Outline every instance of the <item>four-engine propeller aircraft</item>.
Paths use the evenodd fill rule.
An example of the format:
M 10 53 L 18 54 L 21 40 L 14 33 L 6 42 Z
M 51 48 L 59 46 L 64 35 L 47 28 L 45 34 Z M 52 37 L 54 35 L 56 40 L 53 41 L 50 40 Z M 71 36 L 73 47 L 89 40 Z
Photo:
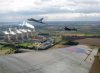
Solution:
M 75 28 L 69 28 L 65 26 L 64 29 L 64 30 L 69 31 L 77 31 L 77 29 Z
M 26 19 L 29 21 L 33 21 L 38 23 L 47 24 L 43 22 L 43 18 L 42 18 L 38 20 L 37 20 L 33 18 Z

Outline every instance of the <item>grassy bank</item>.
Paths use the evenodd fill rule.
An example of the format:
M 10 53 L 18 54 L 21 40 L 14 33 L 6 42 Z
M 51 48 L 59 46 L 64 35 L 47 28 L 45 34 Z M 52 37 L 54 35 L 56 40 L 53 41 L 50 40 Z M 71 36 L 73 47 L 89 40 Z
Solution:
M 0 55 L 13 54 L 15 50 L 15 49 L 12 48 L 14 47 L 3 45 L 0 44 Z

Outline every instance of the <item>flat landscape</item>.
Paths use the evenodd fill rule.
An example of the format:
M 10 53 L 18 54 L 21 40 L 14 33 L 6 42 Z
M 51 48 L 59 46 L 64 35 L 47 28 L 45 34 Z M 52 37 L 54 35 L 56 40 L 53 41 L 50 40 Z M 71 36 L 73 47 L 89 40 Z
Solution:
M 75 42 L 79 42 L 81 44 L 86 44 L 87 45 L 100 47 L 100 38 L 87 38 L 85 39 L 75 40 Z

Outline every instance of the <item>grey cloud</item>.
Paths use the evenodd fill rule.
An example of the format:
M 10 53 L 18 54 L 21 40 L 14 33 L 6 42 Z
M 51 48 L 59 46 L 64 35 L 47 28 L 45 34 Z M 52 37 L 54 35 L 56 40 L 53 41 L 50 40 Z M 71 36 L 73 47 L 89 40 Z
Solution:
M 62 9 L 63 6 L 49 6 L 51 7 L 47 6 L 49 7 L 45 7 L 41 10 L 45 11 L 42 13 L 100 13 L 100 1 L 96 0 L 68 0 L 75 3 L 75 5 L 68 5 L 70 6 L 66 5 L 65 8 L 66 9 Z M 72 8 L 74 10 L 69 10 L 69 8 Z M 46 0 L 42 0 L 42 1 L 46 1 Z M 51 1 L 49 0 L 47 0 L 47 1 Z M 85 5 L 82 5 L 83 4 Z M 41 13 L 41 12 L 40 11 L 40 13 Z
M 70 0 L 76 3 L 87 4 L 99 4 L 100 2 L 99 0 Z
M 92 13 L 100 13 L 100 4 L 99 6 L 100 2 L 100 1 L 96 0 L 68 0 L 68 1 L 76 3 L 74 4 L 73 4 L 69 5 L 71 4 L 63 6 L 58 5 L 57 7 L 57 5 L 53 5 L 44 7 L 36 8 L 38 9 L 34 8 L 33 8 L 29 10 L 25 11 L 26 10 L 22 11 L 15 12 L 1 13 L 0 11 L 0 19 L 1 21 L 5 19 L 9 19 L 9 17 L 14 18 L 14 17 L 17 18 L 18 16 L 19 19 L 23 18 L 24 19 L 29 17 L 33 17 L 38 16 L 44 14 L 49 14 L 64 13 L 85 13 L 83 14 Z M 35 2 L 37 5 L 42 4 L 42 2 L 51 2 L 51 0 L 41 0 L 38 2 L 39 1 Z M 87 20 L 91 19 L 92 20 L 95 18 L 95 20 L 98 20 L 100 17 L 98 17 L 94 16 L 94 17 L 90 18 L 92 17 L 87 17 Z M 85 17 L 76 18 L 79 20 L 82 19 L 80 20 L 85 20 Z M 65 7 L 65 9 L 62 9 L 62 7 Z M 70 8 L 74 9 L 72 10 L 68 8 Z
M 82 17 L 77 17 L 74 19 L 72 20 L 84 21 L 100 21 L 100 17 L 98 16 L 86 16 Z
M 42 0 L 40 1 L 47 2 L 51 0 L 49 0 Z

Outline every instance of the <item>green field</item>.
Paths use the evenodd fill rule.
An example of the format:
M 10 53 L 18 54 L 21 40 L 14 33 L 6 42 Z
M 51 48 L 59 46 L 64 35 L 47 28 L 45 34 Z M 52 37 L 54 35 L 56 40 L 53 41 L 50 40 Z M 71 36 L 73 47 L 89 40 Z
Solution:
M 15 50 L 11 47 L 3 45 L 0 44 L 0 55 L 3 55 L 10 54 L 14 53 Z
M 37 48 L 40 44 L 41 43 L 22 43 L 17 45 L 21 47 L 21 48 L 28 49 L 33 49 Z

